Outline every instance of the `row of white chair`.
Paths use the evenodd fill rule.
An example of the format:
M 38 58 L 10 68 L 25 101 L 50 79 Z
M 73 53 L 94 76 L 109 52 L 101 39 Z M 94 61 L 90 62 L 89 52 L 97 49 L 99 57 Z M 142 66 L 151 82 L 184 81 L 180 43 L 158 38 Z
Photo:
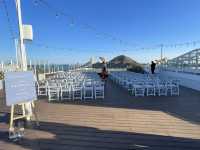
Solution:
M 136 96 L 154 96 L 159 95 L 157 96 L 179 95 L 179 81 L 177 80 L 171 79 L 163 80 L 161 79 L 157 76 L 149 76 L 145 74 L 141 74 L 130 72 L 126 71 L 128 72 L 112 72 L 111 75 L 111 79 L 118 84 L 126 89 L 132 94 Z
M 43 82 L 38 83 L 37 86 L 38 95 L 48 96 L 49 101 L 56 100 L 72 100 L 81 99 L 79 100 L 86 99 L 95 99 L 104 98 L 104 84 L 95 73 L 91 74 L 77 72 L 75 73 L 65 73 L 63 72 L 62 74 L 60 73 Z
M 104 98 L 104 83 L 99 83 L 94 85 L 88 86 L 83 85 L 80 83 L 74 83 L 73 85 L 69 85 L 47 86 L 48 94 L 50 102 L 52 100 L 59 100 L 57 99 L 66 100 L 71 100 L 71 99 L 75 100 L 80 99 L 78 100 L 87 99 L 93 99 Z

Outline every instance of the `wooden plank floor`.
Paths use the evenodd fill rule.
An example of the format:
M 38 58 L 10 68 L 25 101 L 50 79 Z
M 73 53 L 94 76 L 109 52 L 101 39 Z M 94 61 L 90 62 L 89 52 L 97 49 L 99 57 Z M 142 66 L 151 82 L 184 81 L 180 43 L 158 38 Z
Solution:
M 26 129 L 26 135 L 23 140 L 15 143 L 8 141 L 6 132 L 8 127 L 7 123 L 0 123 L 0 149 L 5 150 L 23 150 L 27 149 L 40 150 L 99 150 L 179 150 L 200 150 L 200 92 L 181 87 L 181 96 L 167 97 L 137 97 L 129 96 L 127 92 L 110 81 L 108 81 L 106 85 L 106 96 L 104 100 L 71 101 L 55 103 L 48 103 L 45 98 L 41 99 L 37 102 L 37 110 L 41 124 L 39 129 L 32 126 Z M 7 111 L 10 108 L 5 108 L 1 102 L 1 110 Z

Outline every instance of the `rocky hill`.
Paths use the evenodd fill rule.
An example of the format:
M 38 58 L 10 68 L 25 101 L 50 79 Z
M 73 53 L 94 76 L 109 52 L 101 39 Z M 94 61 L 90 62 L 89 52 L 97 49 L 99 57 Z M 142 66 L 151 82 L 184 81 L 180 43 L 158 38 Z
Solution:
M 127 70 L 137 72 L 143 73 L 144 71 L 144 70 L 141 64 L 138 63 L 129 57 L 128 57 L 124 55 L 119 55 L 121 56 L 118 56 L 114 58 L 107 63 L 107 67 L 110 68 L 127 68 Z M 102 64 L 101 63 L 100 63 L 93 64 L 93 67 L 96 68 L 101 68 L 102 66 Z
M 128 57 L 124 55 L 119 55 L 121 56 L 118 56 L 109 61 L 109 63 L 111 66 L 115 68 L 115 67 L 122 68 L 126 67 L 126 68 L 131 66 L 134 65 L 138 65 L 138 63 L 129 57 Z

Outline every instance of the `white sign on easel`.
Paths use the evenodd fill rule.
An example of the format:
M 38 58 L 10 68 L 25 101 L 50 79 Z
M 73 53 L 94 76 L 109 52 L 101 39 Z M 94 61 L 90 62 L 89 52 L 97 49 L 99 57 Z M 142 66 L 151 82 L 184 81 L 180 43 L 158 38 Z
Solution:
M 18 104 L 28 102 L 33 102 L 31 101 L 37 100 L 36 90 L 35 83 L 34 75 L 32 71 L 22 71 L 20 72 L 6 72 L 5 75 L 5 85 L 6 99 L 6 103 L 9 107 L 11 105 Z

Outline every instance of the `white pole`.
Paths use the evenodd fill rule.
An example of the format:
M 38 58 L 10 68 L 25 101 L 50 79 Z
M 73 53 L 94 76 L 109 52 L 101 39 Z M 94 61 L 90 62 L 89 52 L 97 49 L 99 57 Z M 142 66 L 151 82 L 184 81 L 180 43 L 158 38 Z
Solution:
M 38 62 L 38 69 L 40 72 L 40 59 Z
M 35 59 L 34 67 L 35 75 L 37 78 L 37 61 Z
M 33 59 L 31 62 L 32 62 L 32 68 L 35 74 L 35 67 Z
M 32 70 L 32 62 L 30 58 L 29 62 L 30 70 Z
M 26 51 L 24 43 L 23 27 L 22 19 L 21 10 L 21 4 L 20 0 L 15 0 L 17 13 L 18 20 L 19 32 L 19 48 L 20 46 L 19 53 L 20 51 L 19 55 L 20 57 L 19 59 L 18 57 L 18 62 L 20 58 L 20 61 L 21 64 L 20 69 L 23 71 L 27 71 L 27 58 Z M 31 101 L 30 103 L 26 103 L 25 106 L 29 117 L 27 117 L 27 120 L 30 120 L 30 116 L 32 116 L 32 110 Z
M 13 62 L 11 58 L 10 62 L 11 70 L 13 69 Z
M 161 53 L 160 60 L 161 58 L 161 63 L 162 65 L 163 55 L 163 45 L 161 45 Z
M 4 73 L 4 63 L 5 62 L 1 61 L 1 68 Z
M 20 40 L 19 38 L 20 52 L 21 58 L 18 58 L 22 60 L 21 62 L 22 64 L 21 69 L 24 71 L 28 70 L 27 69 L 27 60 L 26 51 L 24 43 L 23 26 L 22 20 L 21 9 L 21 4 L 20 0 L 15 0 L 16 4 L 17 14 L 18 18 L 19 32 Z
M 15 43 L 16 55 L 16 63 L 17 67 L 19 67 L 19 63 L 18 56 L 19 52 L 18 51 L 18 41 L 19 40 L 15 39 Z
M 44 75 L 45 73 L 45 60 L 44 62 Z
M 162 69 L 163 67 L 163 44 L 161 44 L 161 49 L 160 58 L 160 62 L 161 64 L 160 63 L 161 68 L 159 69 Z M 160 70 L 160 71 L 161 71 L 162 70 Z
M 48 62 L 48 71 L 50 74 L 50 65 L 48 60 L 47 64 Z
M 54 64 L 52 64 L 52 71 L 54 74 Z

